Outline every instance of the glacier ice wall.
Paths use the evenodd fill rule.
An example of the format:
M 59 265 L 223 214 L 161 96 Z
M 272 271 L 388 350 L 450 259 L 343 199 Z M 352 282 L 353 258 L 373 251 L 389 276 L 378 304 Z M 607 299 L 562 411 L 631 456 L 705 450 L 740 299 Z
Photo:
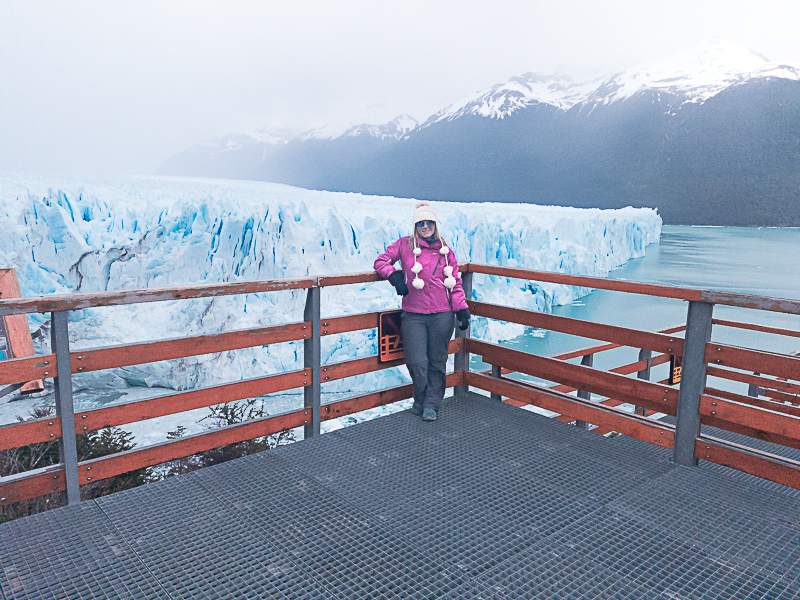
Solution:
M 133 289 L 369 271 L 376 256 L 392 241 L 410 232 L 415 200 L 307 190 L 260 182 L 164 178 L 120 178 L 114 179 L 31 176 L 0 173 L 0 267 L 16 267 L 24 296 Z M 599 210 L 498 203 L 439 203 L 432 203 L 459 261 L 599 276 L 644 253 L 646 246 L 659 240 L 662 219 L 651 209 Z M 302 321 L 305 290 L 73 311 L 69 319 L 73 350 Z M 302 345 L 289 343 L 76 376 L 77 387 L 155 386 L 184 389 L 299 368 L 302 362 Z M 565 286 L 475 275 L 474 298 L 499 304 L 543 310 L 572 300 L 588 291 Z M 322 318 L 397 308 L 400 300 L 387 282 L 381 282 L 322 289 Z M 323 338 L 323 362 L 334 362 L 376 353 L 374 331 Z M 523 327 L 475 318 L 472 334 L 483 339 L 508 339 L 523 333 Z M 386 387 L 404 378 L 395 370 L 361 377 L 358 382 L 326 384 L 332 392 L 339 386 Z M 28 316 L 40 346 L 47 346 L 47 315 Z

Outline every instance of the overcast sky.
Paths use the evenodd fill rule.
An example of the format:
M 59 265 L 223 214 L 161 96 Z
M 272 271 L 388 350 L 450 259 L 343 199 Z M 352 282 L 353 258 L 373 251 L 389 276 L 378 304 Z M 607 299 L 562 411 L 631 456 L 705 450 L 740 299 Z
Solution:
M 800 0 L 589 0 L 511 1 L 435 0 L 392 2 L 377 0 L 302 0 L 146 1 L 0 0 L 0 170 L 85 174 L 150 174 L 168 156 L 193 144 L 231 132 L 248 131 L 264 125 L 304 130 L 334 122 L 385 122 L 403 112 L 421 120 L 465 96 L 529 71 L 565 74 L 582 81 L 669 56 L 711 36 L 746 45 L 773 60 L 800 66 Z

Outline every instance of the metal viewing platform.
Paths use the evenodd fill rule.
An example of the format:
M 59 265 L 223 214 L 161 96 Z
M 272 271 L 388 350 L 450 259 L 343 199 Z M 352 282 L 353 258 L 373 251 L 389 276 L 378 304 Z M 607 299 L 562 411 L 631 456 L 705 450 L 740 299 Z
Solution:
M 713 317 L 714 305 L 800 315 L 800 301 L 475 265 L 462 266 L 466 296 L 471 297 L 472 273 L 672 298 L 688 302 L 687 324 L 652 332 L 470 301 L 471 314 L 602 341 L 597 345 L 554 356 L 541 356 L 471 338 L 467 330 L 450 342 L 455 367 L 446 380 L 453 391 L 437 421 L 429 424 L 405 411 L 321 435 L 321 422 L 411 397 L 410 384 L 322 404 L 321 389 L 329 382 L 403 364 L 401 359 L 381 363 L 376 356 L 323 365 L 320 359 L 320 338 L 377 327 L 378 313 L 321 317 L 320 292 L 322 287 L 376 281 L 373 273 L 0 301 L 0 316 L 51 311 L 51 352 L 0 362 L 0 386 L 42 379 L 54 388 L 57 414 L 0 426 L 0 451 L 7 452 L 49 443 L 58 445 L 58 463 L 4 474 L 0 481 L 0 511 L 49 498 L 56 508 L 0 524 L 0 591 L 4 600 L 101 599 L 453 599 L 800 599 L 800 356 L 719 342 L 717 328 L 746 329 L 794 341 L 800 331 Z M 305 297 L 303 322 L 101 348 L 69 349 L 69 312 L 78 309 L 295 289 Z M 72 399 L 72 374 L 286 342 L 303 344 L 304 369 L 77 412 Z M 303 408 L 91 459 L 79 458 L 77 439 L 86 432 L 292 389 L 303 390 Z M 96 482 L 212 449 L 302 426 L 304 441 L 104 496 L 90 497 Z M 638 350 L 637 361 L 608 370 L 594 366 L 594 355 L 623 346 Z M 669 362 L 681 365 L 681 381 L 651 381 L 651 369 Z M 470 354 L 481 357 L 487 371 L 470 370 Z M 554 417 L 525 410 L 528 405 Z
M 605 437 L 475 394 L 446 401 L 439 421 L 427 424 L 406 411 L 217 466 L 4 524 L 0 547 L 5 600 L 48 599 L 348 598 L 446 599 L 593 598 L 797 598 L 800 584 L 799 491 L 719 466 L 683 467 L 672 463 L 669 451 L 625 436 Z

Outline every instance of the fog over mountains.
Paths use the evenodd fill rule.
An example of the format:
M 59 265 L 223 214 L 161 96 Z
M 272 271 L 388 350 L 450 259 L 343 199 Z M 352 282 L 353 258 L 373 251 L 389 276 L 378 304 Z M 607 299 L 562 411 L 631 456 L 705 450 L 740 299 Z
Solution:
M 298 135 L 269 131 L 229 135 L 191 148 L 166 160 L 158 174 L 251 179 L 285 183 L 306 188 L 453 201 L 492 201 L 607 208 L 630 206 L 655 207 L 668 224 L 800 226 L 800 68 L 772 63 L 756 52 L 719 41 L 708 41 L 666 61 L 642 65 L 595 82 L 578 83 L 553 75 L 527 73 L 449 106 L 420 123 L 405 114 L 386 124 L 320 129 Z

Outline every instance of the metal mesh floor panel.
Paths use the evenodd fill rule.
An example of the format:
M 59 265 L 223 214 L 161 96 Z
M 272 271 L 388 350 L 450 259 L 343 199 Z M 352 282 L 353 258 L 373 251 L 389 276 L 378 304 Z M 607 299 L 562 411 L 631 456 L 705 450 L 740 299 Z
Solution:
M 264 453 L 239 461 L 223 470 L 205 470 L 194 474 L 194 479 L 211 492 L 229 502 L 249 525 L 266 543 L 282 550 L 320 585 L 325 598 L 438 598 L 462 584 L 463 580 L 458 573 L 446 568 L 441 558 L 413 545 L 377 519 L 373 518 L 277 457 Z
M 321 591 L 285 554 L 266 544 L 246 522 L 190 477 L 176 477 L 98 499 L 98 503 L 108 517 L 125 537 L 156 578 L 174 598 L 242 598 L 318 598 Z
M 674 467 L 668 450 L 623 436 L 607 438 L 472 393 L 463 399 L 446 401 L 438 421 L 429 424 L 405 411 L 273 450 L 71 507 L 0 525 L 0 587 L 7 600 L 68 598 L 289 599 L 369 598 L 466 600 L 573 599 L 797 599 L 800 595 L 800 492 L 704 462 L 699 468 Z
M 6 600 L 49 599 L 154 599 L 169 598 L 168 594 L 153 578 L 144 564 L 95 503 L 90 501 L 78 505 L 50 511 L 0 525 L 0 566 L 2 570 L 1 584 Z

